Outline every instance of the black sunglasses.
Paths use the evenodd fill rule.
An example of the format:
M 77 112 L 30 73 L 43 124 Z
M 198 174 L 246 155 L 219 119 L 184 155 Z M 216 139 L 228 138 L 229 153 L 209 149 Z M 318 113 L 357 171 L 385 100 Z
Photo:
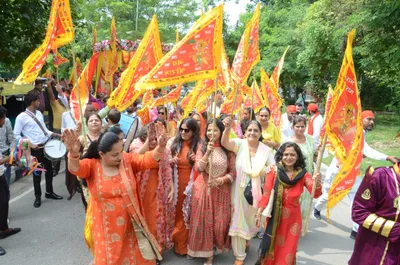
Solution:
M 182 132 L 182 131 L 186 133 L 188 133 L 192 130 L 185 128 L 179 128 L 180 132 Z
M 165 113 L 163 112 L 158 112 L 159 115 L 165 115 Z

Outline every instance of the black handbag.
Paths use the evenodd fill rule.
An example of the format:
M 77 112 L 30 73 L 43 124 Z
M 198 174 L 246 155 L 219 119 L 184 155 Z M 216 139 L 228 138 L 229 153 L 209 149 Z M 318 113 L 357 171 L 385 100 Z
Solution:
M 244 196 L 249 205 L 253 205 L 253 200 L 252 187 L 252 183 L 251 178 L 250 180 L 246 186 L 244 190 Z

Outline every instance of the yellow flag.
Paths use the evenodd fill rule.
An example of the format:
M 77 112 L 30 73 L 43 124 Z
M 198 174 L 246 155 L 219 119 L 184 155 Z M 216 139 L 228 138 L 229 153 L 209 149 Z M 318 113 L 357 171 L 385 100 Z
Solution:
M 169 85 L 208 79 L 214 79 L 217 75 L 220 66 L 222 35 L 223 5 L 220 5 L 207 13 L 196 22 L 189 31 L 186 36 L 167 53 L 148 74 L 141 78 L 136 85 L 137 89 L 149 89 L 163 87 Z
M 341 162 L 341 166 L 332 184 L 328 194 L 327 211 L 327 216 L 329 219 L 329 210 L 337 204 L 351 189 L 359 172 L 363 155 L 364 141 L 364 136 L 361 115 L 361 106 L 354 65 L 352 54 L 352 44 L 355 33 L 353 29 L 348 35 L 346 51 L 344 57 L 337 81 L 336 88 L 333 93 L 332 104 L 326 119 L 326 133 L 335 151 L 335 156 Z
M 35 50 L 28 57 L 23 64 L 22 71 L 14 83 L 16 85 L 29 84 L 35 81 L 45 62 L 51 49 L 55 49 L 72 41 L 74 36 L 72 22 L 70 12 L 69 0 L 53 0 L 50 12 L 46 34 L 43 43 Z
M 110 99 L 107 103 L 110 106 L 116 106 L 119 111 L 123 111 L 133 103 L 143 92 L 135 89 L 135 85 L 138 80 L 152 69 L 162 57 L 162 51 L 156 15 L 154 15 L 145 33 L 143 38 L 138 47 L 133 57 L 130 61 L 128 66 L 122 74 L 118 87 L 112 92 Z
M 116 44 L 117 39 L 116 30 L 116 26 L 114 16 L 112 19 L 110 33 L 111 31 L 110 45 L 111 51 L 107 51 L 107 62 L 106 79 L 112 83 L 112 79 L 113 75 L 118 69 L 117 47 Z
M 257 4 L 256 10 L 251 20 L 247 23 L 246 28 L 243 34 L 238 47 L 234 60 L 232 64 L 232 76 L 236 83 L 241 85 L 245 83 L 252 69 L 260 60 L 260 56 L 258 42 L 259 39 L 258 34 L 259 25 L 260 9 L 260 4 Z

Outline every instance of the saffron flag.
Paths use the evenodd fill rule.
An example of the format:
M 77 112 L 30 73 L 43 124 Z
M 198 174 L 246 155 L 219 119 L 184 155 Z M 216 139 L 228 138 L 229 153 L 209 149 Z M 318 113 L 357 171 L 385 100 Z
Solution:
M 73 40 L 73 29 L 69 5 L 69 0 L 53 0 L 50 12 L 45 38 L 42 44 L 30 54 L 23 64 L 22 71 L 14 83 L 16 85 L 29 84 L 36 80 L 37 77 L 42 68 L 45 63 L 49 53 L 52 48 L 56 48 L 66 44 Z
M 74 38 L 74 32 L 71 14 L 70 7 L 70 1 L 68 0 L 58 0 L 58 3 L 59 7 L 57 11 L 56 24 L 56 33 L 55 38 L 52 44 L 52 49 L 56 49 L 72 42 Z
M 136 86 L 138 90 L 156 88 L 174 84 L 189 82 L 206 79 L 213 79 L 217 76 L 220 64 L 222 41 L 223 4 L 215 8 L 199 19 L 192 27 L 187 34 L 179 43 L 174 46 L 172 50 L 165 55 L 149 73 L 140 79 Z
M 77 56 L 76 61 L 76 72 L 78 77 L 77 78 L 80 76 L 83 70 L 83 68 L 79 58 Z M 70 84 L 75 85 L 75 70 L 73 69 L 72 68 L 70 76 L 69 81 Z
M 257 112 L 264 106 L 264 102 L 263 99 L 261 95 L 260 89 L 256 81 L 253 81 L 252 86 L 252 93 L 247 95 L 246 99 L 244 103 L 244 108 L 251 108 L 255 111 L 253 112 Z
M 116 26 L 114 16 L 112 19 L 110 33 L 111 31 L 110 45 L 111 51 L 107 51 L 107 65 L 106 76 L 106 80 L 110 81 L 111 85 L 113 83 L 112 80 L 113 75 L 118 69 L 118 58 L 116 42 L 117 40 L 116 30 Z
M 155 15 L 154 15 L 133 57 L 130 61 L 128 66 L 122 74 L 119 84 L 116 90 L 111 94 L 109 106 L 115 105 L 119 111 L 123 111 L 135 101 L 144 92 L 135 89 L 135 85 L 138 80 L 145 75 L 155 66 L 162 56 L 162 51 L 157 20 Z
M 150 112 L 148 107 L 143 108 L 143 106 L 141 109 L 137 111 L 137 114 L 140 119 L 140 120 L 142 124 L 142 126 L 146 125 L 146 124 L 150 123 L 151 119 L 150 116 Z
M 192 111 L 196 108 L 196 106 L 202 103 L 207 100 L 207 99 L 215 90 L 215 81 L 211 79 L 208 79 L 204 80 L 198 81 L 195 87 L 191 92 L 192 95 L 190 99 L 184 109 L 184 116 L 182 117 L 185 117 Z
M 243 96 L 241 91 L 237 91 L 236 100 L 236 102 L 235 99 L 235 94 L 236 90 L 233 89 L 229 95 L 226 99 L 221 106 L 220 113 L 221 114 L 233 114 L 231 115 L 238 113 L 241 108 L 241 107 L 243 100 Z M 234 100 L 235 101 L 235 105 L 232 104 L 234 104 Z
M 86 106 L 89 100 L 90 89 L 95 70 L 96 70 L 99 56 L 99 53 L 93 55 L 81 74 L 77 82 L 77 85 L 74 86 L 71 92 L 70 99 L 70 106 L 71 112 L 74 118 L 77 122 L 81 121 L 80 112 L 80 106 L 83 114 L 85 112 Z
M 271 117 L 275 126 L 279 129 L 280 129 L 282 114 L 281 116 L 281 111 L 280 109 L 282 105 L 282 100 L 277 90 L 267 74 L 264 70 L 263 68 L 260 69 L 261 73 L 261 89 L 264 99 L 265 106 L 266 106 L 270 109 L 271 113 Z
M 183 109 L 185 109 L 189 102 L 193 94 L 194 93 L 187 93 L 183 99 L 182 99 L 180 103 L 180 107 Z
M 59 50 L 53 50 L 53 63 L 55 67 L 58 67 L 62 64 L 70 62 L 69 61 L 69 60 L 61 55 L 58 51 Z
M 234 60 L 232 64 L 232 76 L 237 84 L 241 84 L 245 83 L 252 69 L 260 60 L 260 56 L 258 44 L 259 37 L 258 36 L 259 23 L 260 11 L 260 4 L 257 4 L 256 10 L 251 20 L 247 24 L 244 32 L 241 38 Z
M 277 91 L 278 91 L 279 87 L 279 79 L 283 66 L 285 56 L 289 48 L 289 45 L 284 52 L 284 53 L 280 59 L 279 60 L 271 76 L 271 80 L 274 84 Z
M 169 92 L 168 94 L 157 99 L 153 102 L 152 107 L 163 105 L 166 103 L 169 103 L 176 102 L 179 100 L 181 91 L 183 86 L 183 84 L 180 84 L 179 86 Z
M 363 155 L 364 139 L 361 115 L 361 106 L 354 65 L 352 54 L 352 44 L 355 33 L 354 29 L 348 34 L 347 45 L 341 69 L 339 73 L 335 89 L 333 93 L 332 103 L 326 121 L 326 131 L 335 151 L 335 156 L 341 163 L 341 167 L 337 175 L 332 184 L 328 194 L 327 211 L 327 217 L 329 218 L 329 210 L 337 204 L 351 189 L 359 172 Z
M 229 64 L 229 61 L 223 44 L 222 42 L 221 55 L 221 61 L 220 68 L 218 76 L 219 89 L 221 89 L 223 93 L 226 97 L 229 93 L 230 88 L 233 87 L 232 83 L 231 72 Z
M 145 92 L 142 99 L 142 108 L 150 108 L 151 104 L 152 106 L 153 100 L 153 91 L 151 90 L 149 90 Z

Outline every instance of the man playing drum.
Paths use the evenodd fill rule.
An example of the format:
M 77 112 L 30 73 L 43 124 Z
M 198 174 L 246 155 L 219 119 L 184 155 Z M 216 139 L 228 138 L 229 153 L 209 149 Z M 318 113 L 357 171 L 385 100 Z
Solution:
M 63 198 L 53 192 L 53 175 L 52 162 L 44 155 L 43 145 L 52 137 L 60 137 L 60 135 L 52 132 L 47 129 L 44 122 L 43 114 L 38 109 L 40 102 L 39 94 L 34 91 L 29 91 L 25 96 L 24 100 L 27 107 L 26 110 L 18 115 L 15 122 L 14 135 L 17 138 L 23 136 L 29 139 L 32 144 L 32 150 L 31 154 L 37 158 L 39 162 L 46 171 L 45 173 L 46 185 L 46 190 L 45 197 L 49 199 L 59 200 Z M 36 198 L 33 204 L 35 208 L 41 207 L 41 195 L 42 195 L 40 182 L 42 171 L 34 170 L 33 175 L 34 192 Z

